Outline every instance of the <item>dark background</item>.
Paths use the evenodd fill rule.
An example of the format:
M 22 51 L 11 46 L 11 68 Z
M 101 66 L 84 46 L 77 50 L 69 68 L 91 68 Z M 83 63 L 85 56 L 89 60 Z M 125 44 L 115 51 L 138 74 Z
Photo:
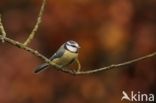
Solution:
M 156 51 L 156 0 L 48 0 L 40 27 L 33 41 L 30 46 L 46 56 L 49 57 L 58 49 L 60 45 L 68 40 L 76 40 L 81 46 L 79 58 L 82 65 L 83 70 L 95 69 L 116 63 L 120 63 Z M 4 44 L 0 43 L 0 103 L 121 103 L 122 92 L 123 90 L 129 93 L 133 90 L 134 92 L 149 93 L 156 94 L 156 58 L 147 59 L 125 67 L 123 68 L 118 68 L 93 74 L 80 76 L 74 76 L 51 69 L 45 71 L 38 75 L 33 74 L 33 70 L 43 61 L 30 53 L 15 47 L 6 43 Z M 18 41 L 23 42 L 26 40 L 34 25 L 41 5 L 42 0 L 0 0 L 0 12 L 2 15 L 2 20 L 6 30 L 7 36 Z

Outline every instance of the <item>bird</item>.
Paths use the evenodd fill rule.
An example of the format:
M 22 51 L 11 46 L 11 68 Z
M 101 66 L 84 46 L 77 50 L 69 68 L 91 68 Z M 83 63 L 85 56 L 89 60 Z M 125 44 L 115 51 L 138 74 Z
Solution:
M 50 62 L 56 65 L 57 67 L 62 68 L 66 67 L 73 63 L 74 62 L 75 62 L 78 57 L 79 50 L 80 48 L 79 44 L 75 41 L 71 40 L 68 41 L 61 45 L 59 49 L 49 58 Z M 44 63 L 40 65 L 34 70 L 34 73 L 38 73 L 48 68 L 50 65 L 49 63 Z

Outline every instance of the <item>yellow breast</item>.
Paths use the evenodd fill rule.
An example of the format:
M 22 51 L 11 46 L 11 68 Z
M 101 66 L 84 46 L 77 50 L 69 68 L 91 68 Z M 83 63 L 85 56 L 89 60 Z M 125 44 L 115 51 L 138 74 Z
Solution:
M 64 55 L 60 58 L 57 58 L 52 61 L 52 62 L 61 67 L 63 67 L 67 65 L 72 62 L 76 57 L 77 59 L 78 54 L 77 53 L 73 53 L 68 51 L 65 51 Z

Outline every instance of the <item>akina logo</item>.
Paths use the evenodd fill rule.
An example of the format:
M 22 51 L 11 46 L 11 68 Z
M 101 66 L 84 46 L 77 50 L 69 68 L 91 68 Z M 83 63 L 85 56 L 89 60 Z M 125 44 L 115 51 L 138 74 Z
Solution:
M 128 100 L 126 101 L 130 101 L 134 102 L 132 101 L 145 102 L 154 102 L 155 100 L 155 98 L 154 94 L 150 93 L 148 94 L 142 93 L 139 91 L 137 92 L 131 91 L 130 94 L 129 94 L 124 91 L 122 91 L 122 95 L 123 95 L 121 99 L 121 101 Z

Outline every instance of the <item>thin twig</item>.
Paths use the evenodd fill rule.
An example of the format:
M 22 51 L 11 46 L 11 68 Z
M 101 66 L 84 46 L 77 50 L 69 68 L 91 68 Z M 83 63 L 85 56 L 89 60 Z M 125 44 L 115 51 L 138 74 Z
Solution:
M 80 62 L 78 58 L 76 58 L 76 62 L 78 66 L 77 71 L 78 72 L 80 72 L 81 68 L 81 66 Z
M 46 62 L 56 67 L 56 65 L 50 62 L 50 60 L 38 52 L 38 51 L 28 47 L 21 43 L 12 39 L 5 37 L 4 37 L 1 35 L 0 34 L 0 39 L 4 38 L 3 39 L 10 44 L 15 46 L 21 49 L 23 49 L 29 52 L 38 57 L 42 59 Z M 58 67 L 57 66 L 57 68 L 58 68 Z
M 73 71 L 67 68 L 65 69 L 66 68 L 61 69 L 54 64 L 50 62 L 50 60 L 41 54 L 37 51 L 26 46 L 21 43 L 9 38 L 5 37 L 4 38 L 4 40 L 12 45 L 13 45 L 20 48 L 25 50 L 42 59 L 46 62 L 50 64 L 52 66 L 56 67 L 56 69 L 67 73 L 75 75 L 90 74 L 102 71 L 111 70 L 109 69 L 117 68 L 130 65 L 130 64 L 135 63 L 139 61 L 143 60 L 156 56 L 156 52 L 154 52 L 150 54 L 134 59 L 126 62 L 117 64 L 113 64 L 109 66 L 107 66 L 103 68 L 91 70 L 81 71 Z M 1 35 L 0 34 L 0 39 L 1 39 L 4 37 Z
M 44 9 L 46 2 L 46 0 L 43 0 L 42 5 L 40 9 L 39 15 L 38 16 L 37 21 L 32 31 L 27 39 L 24 43 L 25 46 L 29 44 L 33 39 L 35 35 L 37 30 L 38 30 L 39 25 L 41 22 Z
M 1 17 L 1 13 L 0 16 L 0 30 L 2 34 L 1 33 L 2 36 L 1 41 L 2 39 L 2 43 L 4 43 L 4 38 L 6 37 L 6 33 L 4 29 L 4 27 L 2 23 Z
M 156 56 L 156 52 L 152 52 L 154 53 L 151 53 L 147 55 L 134 59 L 133 60 L 129 60 L 129 61 L 117 64 L 112 64 L 112 65 L 97 69 L 86 71 L 75 72 L 77 73 L 75 74 L 89 74 L 98 72 L 103 71 L 109 70 L 115 68 L 117 68 L 129 65 L 133 63 L 135 63 L 139 61 L 143 60 Z
M 43 0 L 39 15 L 37 21 L 36 25 L 35 26 L 30 34 L 28 38 L 25 42 L 24 44 L 14 40 L 7 37 L 6 38 L 6 33 L 4 29 L 3 25 L 1 21 L 1 16 L 0 19 L 0 31 L 2 35 L 0 35 L 0 39 L 1 39 L 3 43 L 5 41 L 17 47 L 25 50 L 40 58 L 51 65 L 52 66 L 56 67 L 56 69 L 70 74 L 76 75 L 89 74 L 98 72 L 103 71 L 109 70 L 115 68 L 117 68 L 129 65 L 136 62 L 146 59 L 156 56 L 156 52 L 154 52 L 150 54 L 134 59 L 129 61 L 117 64 L 112 64 L 112 65 L 97 69 L 91 70 L 81 71 L 77 70 L 79 71 L 72 71 L 71 69 L 65 68 L 60 68 L 55 64 L 53 63 L 47 58 L 43 55 L 38 52 L 38 51 L 31 48 L 27 47 L 27 44 L 31 42 L 37 30 L 40 23 L 41 23 L 41 19 L 43 12 L 46 0 Z M 78 60 L 76 61 L 78 65 L 79 70 L 81 67 L 81 66 Z

